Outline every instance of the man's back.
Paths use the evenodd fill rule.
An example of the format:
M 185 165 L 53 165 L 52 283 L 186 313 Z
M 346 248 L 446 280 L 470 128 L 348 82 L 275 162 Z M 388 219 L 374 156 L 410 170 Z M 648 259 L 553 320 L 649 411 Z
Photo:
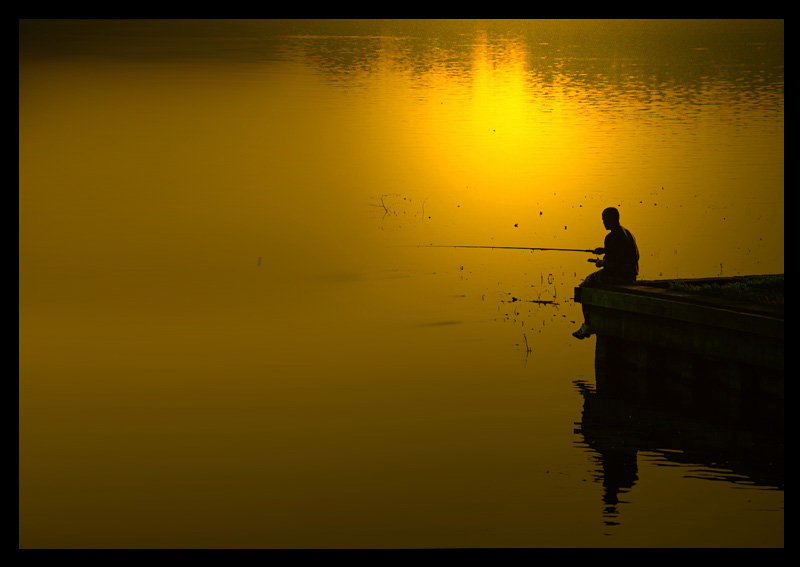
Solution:
M 639 267 L 638 268 L 639 252 L 635 239 L 631 232 L 623 227 L 618 225 L 609 232 L 605 239 L 605 246 L 604 269 L 609 271 L 613 275 L 625 279 L 635 280 L 638 275 Z

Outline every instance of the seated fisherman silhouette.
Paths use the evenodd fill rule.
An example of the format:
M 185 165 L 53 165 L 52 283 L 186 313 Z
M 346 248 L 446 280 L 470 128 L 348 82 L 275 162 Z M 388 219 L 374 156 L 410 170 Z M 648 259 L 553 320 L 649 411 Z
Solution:
M 605 228 L 611 232 L 605 236 L 604 246 L 594 250 L 595 254 L 605 256 L 595 261 L 597 266 L 602 269 L 590 274 L 578 287 L 592 287 L 600 285 L 625 284 L 634 282 L 638 274 L 639 251 L 633 234 L 627 229 L 621 226 L 619 211 L 613 207 L 608 207 L 602 213 L 602 220 Z M 584 324 L 572 335 L 579 339 L 584 339 L 594 334 L 587 312 L 586 305 L 583 306 Z

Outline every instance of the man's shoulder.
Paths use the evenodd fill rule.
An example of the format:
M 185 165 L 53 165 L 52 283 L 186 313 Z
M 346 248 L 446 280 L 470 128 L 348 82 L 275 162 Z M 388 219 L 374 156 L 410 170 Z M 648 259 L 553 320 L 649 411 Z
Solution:
M 627 229 L 621 226 L 618 226 L 610 230 L 610 231 L 606 237 L 608 239 L 617 239 L 626 237 Z

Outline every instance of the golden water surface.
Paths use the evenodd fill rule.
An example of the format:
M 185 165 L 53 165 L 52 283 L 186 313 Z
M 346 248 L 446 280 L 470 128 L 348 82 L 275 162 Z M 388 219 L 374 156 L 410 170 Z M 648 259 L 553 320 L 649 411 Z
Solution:
M 571 335 L 583 319 L 572 289 L 592 270 L 585 253 L 425 248 L 416 245 L 484 245 L 592 249 L 603 244 L 602 208 L 615 205 L 640 246 L 642 279 L 784 273 L 784 26 L 782 21 L 344 21 L 32 20 L 19 23 L 19 547 L 391 547 L 783 546 L 784 487 L 674 456 L 681 448 L 657 447 L 637 453 L 637 475 L 610 510 L 604 502 L 609 480 L 592 445 L 575 430 L 584 410 L 580 385 L 594 382 L 594 339 L 576 341 Z

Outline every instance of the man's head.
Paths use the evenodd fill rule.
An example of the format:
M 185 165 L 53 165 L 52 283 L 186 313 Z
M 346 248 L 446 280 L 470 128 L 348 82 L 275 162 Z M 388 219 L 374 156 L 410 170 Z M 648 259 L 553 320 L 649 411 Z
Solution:
M 617 209 L 613 207 L 610 207 L 603 210 L 602 215 L 603 224 L 606 229 L 610 230 L 620 225 L 619 218 L 619 213 Z

